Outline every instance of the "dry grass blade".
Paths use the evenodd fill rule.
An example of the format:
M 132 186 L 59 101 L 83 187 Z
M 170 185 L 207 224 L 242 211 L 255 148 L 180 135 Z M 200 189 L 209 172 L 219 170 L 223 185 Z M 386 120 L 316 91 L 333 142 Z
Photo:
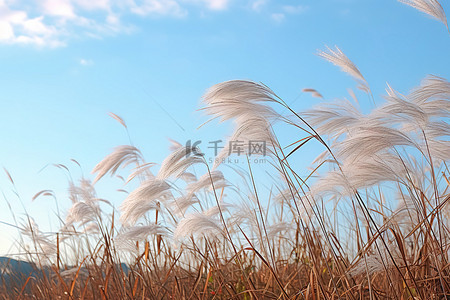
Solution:
M 161 164 L 160 170 L 158 171 L 157 178 L 162 180 L 171 177 L 177 178 L 181 176 L 190 166 L 204 162 L 203 155 L 198 147 L 194 146 L 187 146 L 183 147 L 179 147 L 167 157 Z
M 75 276 L 72 282 L 69 294 L 70 297 L 72 297 L 76 282 L 80 273 L 82 267 L 85 261 L 88 257 L 85 257 L 81 263 L 79 265 L 75 274 Z
M 138 165 L 143 160 L 141 155 L 140 150 L 135 147 L 127 145 L 123 145 L 115 148 L 113 152 L 104 158 L 101 162 L 96 165 L 92 171 L 92 173 L 98 173 L 93 183 L 95 183 L 99 180 L 105 175 L 109 172 L 112 175 L 114 175 L 120 167 L 126 167 L 127 165 L 134 164 Z
M 353 77 L 360 84 L 359 88 L 367 92 L 371 91 L 367 82 L 355 64 L 336 46 L 334 50 L 328 47 L 327 46 L 327 51 L 318 51 L 318 55 L 323 58 L 337 66 L 341 68 L 341 70 L 347 73 Z
M 300 142 L 300 144 L 298 145 L 286 155 L 283 159 L 284 160 L 286 159 L 292 154 L 298 150 L 309 141 L 315 137 L 311 136 L 308 136 L 310 137 L 307 137 L 302 140 L 297 141 L 296 143 Z
M 117 121 L 123 126 L 127 129 L 127 126 L 123 119 L 117 115 L 111 112 L 109 112 L 108 115 L 115 119 Z
M 210 234 L 215 235 L 219 235 L 223 234 L 223 230 L 220 225 L 217 219 L 212 216 L 210 216 L 200 213 L 193 213 L 188 215 L 179 222 L 174 233 L 174 237 L 175 239 L 188 237 L 195 233 L 199 233 L 206 236 Z
M 317 90 L 310 88 L 305 88 L 301 91 L 304 92 L 311 93 L 312 97 L 320 98 L 323 99 L 323 97 Z
M 154 179 L 150 179 L 145 181 L 135 190 L 129 194 L 120 207 L 122 214 L 120 218 L 123 224 L 134 225 L 138 219 L 145 215 L 150 210 L 159 210 L 158 201 L 163 201 L 171 197 L 170 187 L 165 181 Z
M 64 280 L 61 275 L 59 270 L 54 266 L 53 265 L 52 269 L 58 278 L 60 283 L 64 288 L 64 292 L 71 298 L 73 297 L 70 295 L 70 291 Z
M 443 23 L 447 28 L 448 30 L 448 25 L 446 16 L 444 11 L 439 1 L 435 0 L 397 0 L 400 2 L 410 6 L 435 18 Z
M 15 184 L 13 179 L 12 178 L 11 174 L 9 172 L 6 168 L 3 168 L 5 173 L 6 173 L 7 176 L 10 181 L 13 185 Z
M 46 196 L 44 195 L 53 195 L 53 191 L 49 190 L 43 190 L 37 193 L 32 197 L 32 201 L 33 201 L 40 196 L 42 195 Z
M 17 298 L 18 299 L 20 299 L 25 289 L 28 284 L 28 283 L 32 277 L 33 276 L 29 275 L 26 280 L 22 287 L 22 288 Z

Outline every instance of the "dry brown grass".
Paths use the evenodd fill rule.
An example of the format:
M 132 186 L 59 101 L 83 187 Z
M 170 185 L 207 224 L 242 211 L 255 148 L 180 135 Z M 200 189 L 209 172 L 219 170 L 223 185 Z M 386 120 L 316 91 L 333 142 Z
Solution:
M 449 133 L 450 83 L 442 78 L 430 76 L 408 95 L 401 95 L 389 86 L 385 103 L 364 116 L 351 102 L 325 103 L 305 113 L 297 113 L 265 85 L 243 80 L 225 82 L 212 87 L 204 97 L 204 111 L 214 119 L 233 120 L 235 127 L 231 140 L 262 140 L 267 142 L 272 179 L 274 184 L 267 190 L 262 189 L 248 160 L 247 173 L 236 169 L 233 176 L 226 178 L 220 170 L 220 163 L 209 166 L 197 148 L 173 142 L 172 151 L 155 176 L 150 169 L 156 164 L 146 162 L 138 149 L 130 144 L 118 147 L 93 169 L 97 174 L 94 183 L 83 177 L 78 185 L 71 181 L 69 190 L 72 207 L 64 216 L 59 214 L 61 228 L 55 233 L 42 233 L 29 215 L 22 224 L 11 225 L 20 230 L 19 248 L 34 265 L 35 271 L 7 281 L 11 269 L 1 268 L 0 299 L 450 299 L 450 215 L 449 211 L 450 185 L 447 162 L 450 157 Z M 127 193 L 119 212 L 107 201 L 97 196 L 94 184 L 107 174 L 116 175 L 127 184 L 136 181 L 139 187 L 130 192 L 121 187 L 120 191 Z M 319 53 L 355 78 L 371 101 L 375 103 L 368 84 L 359 70 L 340 49 Z M 325 150 L 312 164 L 312 169 L 305 175 L 290 164 L 292 156 L 314 141 Z M 442 8 L 437 1 L 402 1 L 427 13 L 447 24 Z M 275 121 L 294 128 L 299 132 L 288 147 L 280 146 L 274 126 Z M 36 194 L 32 201 L 44 196 L 55 197 L 49 189 Z M 193 168 L 201 169 L 204 175 L 199 178 L 189 171 Z M 128 131 L 125 121 L 115 114 L 110 114 Z M 125 166 L 130 173 L 127 179 L 118 174 Z M 227 147 L 217 155 L 222 158 L 229 156 Z M 322 97 L 315 89 L 304 89 L 317 97 Z M 276 112 L 280 107 L 292 115 L 286 116 Z M 13 186 L 11 175 L 6 172 Z

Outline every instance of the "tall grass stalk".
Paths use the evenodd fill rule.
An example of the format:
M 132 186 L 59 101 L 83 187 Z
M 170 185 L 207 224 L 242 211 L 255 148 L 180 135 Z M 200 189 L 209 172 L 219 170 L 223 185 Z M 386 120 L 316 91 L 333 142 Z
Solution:
M 60 228 L 54 232 L 42 232 L 28 213 L 21 223 L 14 216 L 15 226 L 20 232 L 19 248 L 34 267 L 31 273 L 15 272 L 11 261 L 0 265 L 2 279 L 1 298 L 78 299 L 389 299 L 450 299 L 450 221 L 449 138 L 450 82 L 438 76 L 426 76 L 418 87 L 404 96 L 388 85 L 383 102 L 375 101 L 368 83 L 358 68 L 339 47 L 318 52 L 319 56 L 336 65 L 353 77 L 375 106 L 368 114 L 359 110 L 355 93 L 349 92 L 355 103 L 344 101 L 324 102 L 307 111 L 297 112 L 265 85 L 254 81 L 236 80 L 219 83 L 208 90 L 202 100 L 202 111 L 212 118 L 202 126 L 211 126 L 211 120 L 232 121 L 235 127 L 229 141 L 263 141 L 267 147 L 267 171 L 272 182 L 268 189 L 258 182 L 259 174 L 254 171 L 249 158 L 255 154 L 245 149 L 246 168 L 231 167 L 226 173 L 220 162 L 231 154 L 228 146 L 218 153 L 214 165 L 209 165 L 200 149 L 172 141 L 171 154 L 159 165 L 145 160 L 140 150 L 132 142 L 125 121 L 116 114 L 109 114 L 125 128 L 131 144 L 118 146 L 93 168 L 94 181 L 84 176 L 76 183 L 66 165 L 56 165 L 68 172 L 70 208 L 66 213 L 61 212 L 52 190 L 39 191 L 32 200 L 47 196 L 55 199 Z M 124 185 L 118 188 L 125 195 L 119 208 L 97 195 L 95 184 L 109 175 L 122 178 Z M 295 155 L 313 142 L 322 149 L 306 175 L 292 163 Z M 448 26 L 444 11 L 436 0 L 401 1 L 432 16 Z M 286 147 L 280 144 L 278 128 L 296 129 L 297 134 Z M 324 98 L 316 89 L 306 88 L 313 97 Z M 138 187 L 128 192 L 133 183 Z M 7 172 L 14 189 L 14 182 Z

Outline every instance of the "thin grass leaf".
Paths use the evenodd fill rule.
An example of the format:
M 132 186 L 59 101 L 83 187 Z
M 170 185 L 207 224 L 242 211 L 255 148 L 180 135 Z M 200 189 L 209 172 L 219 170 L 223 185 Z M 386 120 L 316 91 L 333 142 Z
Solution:
M 334 50 L 328 47 L 326 51 L 319 51 L 317 55 L 328 61 L 341 68 L 341 70 L 345 72 L 354 78 L 359 84 L 359 88 L 364 91 L 369 92 L 370 90 L 369 86 L 367 82 L 355 64 L 336 46 Z
M 127 129 L 127 126 L 123 119 L 117 115 L 111 112 L 109 112 L 108 115 L 110 116 L 120 123 L 123 127 Z
M 442 22 L 447 28 L 448 30 L 448 25 L 446 16 L 444 11 L 439 1 L 435 0 L 398 0 L 399 2 L 410 6 L 420 11 L 425 13 L 434 18 Z

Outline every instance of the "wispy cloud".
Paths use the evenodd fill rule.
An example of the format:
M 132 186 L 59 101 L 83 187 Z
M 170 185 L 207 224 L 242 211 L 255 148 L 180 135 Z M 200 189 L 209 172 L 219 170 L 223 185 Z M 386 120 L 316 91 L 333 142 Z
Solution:
M 93 60 L 81 58 L 79 61 L 80 65 L 85 66 L 90 66 L 94 64 L 94 61 Z
M 76 5 L 84 9 L 89 10 L 110 10 L 111 6 L 111 1 L 109 0 L 73 0 L 74 3 L 76 3 Z
M 39 2 L 42 13 L 48 16 L 52 16 L 59 17 L 67 19 L 72 19 L 76 17 L 74 10 L 74 8 L 70 1 L 71 0 L 45 0 L 40 2 Z
M 286 5 L 282 7 L 282 8 L 285 13 L 292 14 L 298 14 L 306 12 L 308 10 L 308 6 L 302 5 L 295 5 L 297 6 L 291 5 Z
M 271 15 L 271 19 L 279 23 L 283 22 L 286 18 L 287 15 L 294 15 L 301 14 L 305 12 L 309 9 L 309 7 L 304 5 L 283 5 L 280 12 L 272 13 Z
M 202 5 L 206 5 L 207 8 L 213 10 L 223 10 L 227 8 L 229 3 L 229 0 L 185 0 L 183 1 L 195 3 Z
M 130 1 L 129 7 L 131 12 L 142 16 L 153 15 L 169 15 L 178 17 L 182 17 L 187 15 L 187 10 L 183 9 L 177 1 L 173 0 L 167 0 L 163 1 L 157 0 L 145 0 L 138 3 L 134 1 Z
M 256 0 L 252 2 L 251 6 L 252 10 L 257 12 L 261 11 L 262 7 L 266 5 L 268 1 L 269 0 Z
M 91 36 L 100 37 L 106 34 L 110 34 L 129 30 L 130 26 L 124 26 L 111 10 L 109 4 L 109 0 L 44 0 L 36 2 L 36 6 L 29 5 L 29 2 L 25 4 L 24 0 L 10 1 L 0 0 L 0 43 L 7 44 L 14 44 L 31 45 L 39 47 L 58 47 L 65 46 L 68 40 L 74 36 L 79 36 L 82 31 L 84 35 Z M 93 10 L 100 12 L 96 18 L 83 16 L 84 13 L 91 14 Z
M 65 46 L 71 38 L 85 36 L 99 38 L 125 32 L 131 32 L 133 24 L 123 24 L 121 17 L 128 15 L 139 15 L 143 17 L 156 15 L 180 18 L 188 16 L 188 8 L 204 8 L 211 11 L 220 11 L 228 8 L 230 0 L 127 0 L 123 1 L 105 0 L 41 0 L 37 1 L 17 0 L 12 1 L 6 0 L 0 0 L 0 44 L 27 44 L 42 47 L 56 47 Z
M 49 25 L 44 22 L 44 16 L 40 16 L 32 18 L 29 17 L 27 12 L 23 10 L 17 10 L 11 9 L 6 5 L 5 1 L 0 0 L 0 43 L 13 44 L 32 44 L 42 46 L 47 45 L 53 47 L 64 45 L 62 42 L 57 39 L 58 31 L 54 26 Z
M 285 14 L 281 13 L 274 13 L 272 14 L 271 15 L 271 19 L 279 23 L 283 21 L 284 21 L 285 17 Z

